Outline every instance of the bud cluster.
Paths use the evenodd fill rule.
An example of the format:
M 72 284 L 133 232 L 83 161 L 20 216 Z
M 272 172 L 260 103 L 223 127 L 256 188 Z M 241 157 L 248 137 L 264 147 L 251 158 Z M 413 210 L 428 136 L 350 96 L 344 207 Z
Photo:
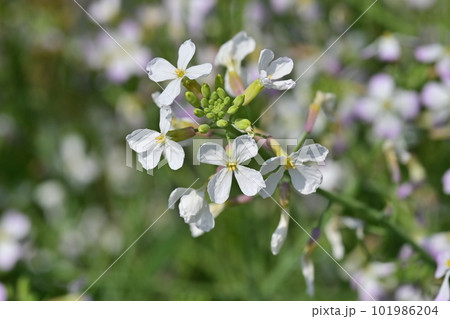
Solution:
M 210 120 L 210 124 L 201 124 L 198 129 L 200 133 L 207 133 L 214 124 L 219 128 L 225 128 L 229 125 L 231 116 L 238 112 L 239 109 L 244 102 L 244 95 L 240 95 L 233 99 L 228 95 L 224 89 L 224 83 L 223 78 L 220 74 L 216 76 L 215 85 L 215 90 L 212 92 L 210 86 L 206 83 L 201 86 L 201 92 L 200 97 L 191 91 L 187 91 L 185 95 L 186 99 L 191 105 L 195 107 L 194 114 L 198 117 L 205 117 Z

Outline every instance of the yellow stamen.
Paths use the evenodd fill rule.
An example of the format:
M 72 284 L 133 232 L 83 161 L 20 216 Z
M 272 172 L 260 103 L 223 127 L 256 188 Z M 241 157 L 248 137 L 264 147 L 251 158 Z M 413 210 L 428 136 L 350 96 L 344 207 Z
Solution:
M 166 138 L 164 134 L 159 135 L 161 136 L 156 137 L 156 143 L 164 143 L 166 142 Z
M 267 78 L 270 79 L 272 78 L 272 75 L 268 75 Z
M 185 75 L 185 71 L 182 70 L 178 68 L 175 70 L 176 75 L 180 78 L 181 78 Z
M 288 157 L 287 162 L 285 166 L 286 169 L 294 169 L 296 168 L 293 162 L 292 162 Z
M 446 261 L 446 266 L 450 268 L 450 259 Z
M 231 171 L 232 171 L 236 170 L 236 166 L 237 166 L 236 162 L 228 162 L 227 165 L 228 170 Z
M 386 101 L 383 103 L 383 107 L 386 111 L 387 110 L 391 109 L 391 103 L 390 101 Z

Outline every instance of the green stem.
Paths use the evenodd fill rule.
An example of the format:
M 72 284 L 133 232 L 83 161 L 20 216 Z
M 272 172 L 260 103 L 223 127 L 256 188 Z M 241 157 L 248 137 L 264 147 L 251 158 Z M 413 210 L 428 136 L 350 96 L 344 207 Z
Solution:
M 404 242 L 408 244 L 432 267 L 436 267 L 436 264 L 433 258 L 419 245 L 401 229 L 386 218 L 376 210 L 368 206 L 367 205 L 352 198 L 348 198 L 344 196 L 332 193 L 322 189 L 318 189 L 317 192 L 331 201 L 338 203 L 352 211 L 354 217 L 373 223 L 377 224 L 387 229 L 394 234 Z
M 304 143 L 307 137 L 308 132 L 305 131 L 302 135 L 301 134 L 300 140 L 295 149 L 294 148 L 294 152 L 298 151 Z

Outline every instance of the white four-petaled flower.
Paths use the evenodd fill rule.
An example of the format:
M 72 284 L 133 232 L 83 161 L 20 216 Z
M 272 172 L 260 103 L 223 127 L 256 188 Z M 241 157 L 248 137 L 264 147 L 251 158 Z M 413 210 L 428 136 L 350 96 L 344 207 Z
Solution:
M 265 49 L 261 51 L 258 63 L 258 67 L 260 79 L 265 87 L 274 89 L 279 90 L 285 90 L 294 88 L 296 84 L 292 79 L 286 80 L 278 80 L 288 74 L 292 72 L 293 66 L 293 62 L 291 58 L 285 57 L 281 57 L 275 60 L 274 59 L 274 52 L 268 49 Z
M 285 171 L 288 170 L 293 185 L 296 190 L 302 194 L 310 194 L 316 191 L 322 181 L 322 173 L 316 168 L 302 164 L 311 161 L 320 162 L 324 161 L 328 153 L 328 149 L 318 144 L 311 144 L 303 147 L 299 150 L 287 156 L 284 155 L 271 158 L 264 162 L 260 170 L 261 174 L 264 175 L 275 170 L 278 166 L 280 168 L 274 173 L 269 176 L 266 180 L 266 187 L 259 192 L 260 196 L 264 198 L 271 196 L 274 192 Z
M 185 223 L 192 224 L 203 232 L 208 232 L 215 226 L 214 218 L 209 208 L 209 205 L 205 198 L 205 190 L 198 190 L 190 188 L 177 188 L 170 194 L 169 201 L 169 208 L 173 209 L 176 202 L 180 199 L 179 208 L 180 217 L 184 218 Z
M 154 131 L 149 129 L 139 129 L 134 131 L 126 137 L 126 139 L 131 149 L 137 152 L 139 161 L 146 170 L 152 169 L 157 166 L 163 153 L 168 162 L 170 168 L 176 170 L 182 167 L 185 155 L 183 148 L 177 143 L 171 140 L 169 136 L 166 135 L 171 126 L 171 114 L 166 114 L 167 108 L 161 108 L 160 128 L 161 132 Z
M 258 148 L 254 139 L 247 135 L 243 135 L 235 139 L 231 145 L 228 155 L 220 145 L 213 143 L 206 143 L 201 146 L 198 153 L 198 159 L 200 162 L 219 166 L 223 166 L 211 179 L 208 184 L 208 193 L 212 201 L 216 203 L 224 203 L 229 197 L 232 181 L 232 176 L 234 175 L 242 192 L 248 196 L 254 196 L 266 185 L 259 171 L 241 165 L 242 163 L 254 157 L 258 154 Z
M 205 63 L 187 68 L 187 66 L 191 60 L 196 50 L 195 44 L 191 40 L 187 40 L 179 47 L 177 67 L 174 67 L 171 63 L 164 59 L 158 57 L 151 60 L 146 67 L 150 79 L 156 82 L 171 80 L 170 82 L 159 97 L 160 103 L 164 105 L 171 105 L 176 97 L 179 95 L 181 88 L 181 81 L 185 76 L 192 80 L 208 75 L 212 69 L 212 65 L 209 63 Z

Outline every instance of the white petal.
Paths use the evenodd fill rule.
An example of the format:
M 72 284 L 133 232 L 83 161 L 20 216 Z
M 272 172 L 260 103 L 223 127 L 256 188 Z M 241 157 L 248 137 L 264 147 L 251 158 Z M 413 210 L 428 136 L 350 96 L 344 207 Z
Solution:
M 339 218 L 333 217 L 332 217 L 325 227 L 324 231 L 329 241 L 332 248 L 332 253 L 334 257 L 338 260 L 341 260 L 344 256 L 345 250 L 344 246 L 342 242 L 342 237 L 340 231 L 340 227 Z
M 276 169 L 278 166 L 287 164 L 286 163 L 286 157 L 282 156 L 278 156 L 280 157 L 274 157 L 267 160 L 263 163 L 260 169 L 261 174 L 264 175 Z
M 446 275 L 445 275 L 444 279 L 437 296 L 436 295 L 435 301 L 449 301 L 450 299 L 450 281 L 449 283 L 450 275 L 450 271 L 447 271 Z
M 312 167 L 299 164 L 301 165 L 296 165 L 296 169 L 290 169 L 288 170 L 291 177 L 292 183 L 295 189 L 302 194 L 310 194 L 316 191 L 316 190 L 320 185 L 322 181 L 322 176 L 321 172 L 317 169 Z
M 440 83 L 436 82 L 428 82 L 422 90 L 421 97 L 423 104 L 428 108 L 436 110 L 450 106 L 450 90 L 444 85 Z
M 160 118 L 159 125 L 161 133 L 164 134 L 168 132 L 171 128 L 172 118 L 172 111 L 171 106 L 162 106 L 160 109 Z
M 274 58 L 274 52 L 268 49 L 264 49 L 260 52 L 260 56 L 258 62 L 258 70 L 260 71 L 265 70 L 265 72 L 268 68 L 270 63 Z
M 174 170 L 177 170 L 182 167 L 184 160 L 185 154 L 183 149 L 181 145 L 173 141 L 169 140 L 166 140 L 166 145 L 164 149 L 164 155 L 168 162 L 170 168 Z
M 163 105 L 171 105 L 175 99 L 179 94 L 181 89 L 181 78 L 176 78 L 170 82 L 161 94 L 159 98 L 160 103 Z
M 177 67 L 182 70 L 186 70 L 187 66 L 195 53 L 196 48 L 194 43 L 193 43 L 190 39 L 186 41 L 179 47 L 178 56 Z
M 168 206 L 170 209 L 174 209 L 174 206 L 176 202 L 180 199 L 180 197 L 188 193 L 191 188 L 183 188 L 179 187 L 181 188 L 177 188 L 171 192 L 168 202 Z
M 382 105 L 381 101 L 377 98 L 371 97 L 365 97 L 360 99 L 355 103 L 354 110 L 354 114 L 359 118 L 367 122 L 369 122 L 373 121 L 376 117 L 382 110 Z
M 146 69 L 148 73 L 149 78 L 154 81 L 157 82 L 168 80 L 172 80 L 178 77 L 175 72 L 176 68 L 172 64 L 166 60 L 162 58 L 155 58 L 150 61 L 147 65 Z
M 289 217 L 285 212 L 282 212 L 281 214 L 279 223 L 276 229 L 272 235 L 271 242 L 271 250 L 273 255 L 277 255 L 279 252 L 282 246 L 285 241 L 287 234 L 288 231 Z
M 403 123 L 398 116 L 391 113 L 386 112 L 375 120 L 373 124 L 373 129 L 376 135 L 382 138 L 389 139 L 396 139 L 400 135 L 403 128 Z
M 199 149 L 197 156 L 198 160 L 203 163 L 215 165 L 220 166 L 226 166 L 227 160 L 228 162 L 228 157 L 223 148 L 218 144 L 209 142 L 202 145 Z
M 210 74 L 212 70 L 212 65 L 209 63 L 205 63 L 203 64 L 202 64 L 194 66 L 191 67 L 186 70 L 186 77 L 187 77 L 192 80 L 196 79 L 200 77 L 206 76 Z
M 368 91 L 370 96 L 380 99 L 389 99 L 393 95 L 395 87 L 395 83 L 393 78 L 389 75 L 384 73 L 379 74 L 375 75 L 370 79 L 368 86 Z
M 309 256 L 303 255 L 302 254 L 301 260 L 301 264 L 303 276 L 304 276 L 307 287 L 307 292 L 310 296 L 314 295 L 314 265 L 312 261 Z
M 292 70 L 294 65 L 292 59 L 291 59 L 287 57 L 280 57 L 272 62 L 267 69 L 267 74 L 272 77 L 270 78 L 273 80 L 279 79 L 289 74 Z
M 221 46 L 217 54 L 215 59 L 215 63 L 216 65 L 220 65 L 228 67 L 231 66 L 233 57 L 232 56 L 233 45 L 232 40 L 229 40 Z
M 199 191 L 192 189 L 191 191 L 186 193 L 185 195 L 181 197 L 179 206 L 179 210 L 180 216 L 184 219 L 185 223 L 194 223 L 198 221 L 201 216 L 200 212 L 201 212 L 205 202 L 204 197 L 204 192 Z
M 437 61 L 442 55 L 444 51 L 444 49 L 442 45 L 438 44 L 429 44 L 431 45 L 422 46 L 417 48 L 415 52 L 415 55 L 416 59 L 422 62 L 428 63 Z
M 291 79 L 287 80 L 277 81 L 263 81 L 263 83 L 265 87 L 277 90 L 286 90 L 294 88 L 296 86 L 296 82 Z
M 155 168 L 158 164 L 160 160 L 164 148 L 161 143 L 154 143 L 152 147 L 146 151 L 139 153 L 138 154 L 138 161 L 142 164 L 143 168 L 147 170 Z
M 265 180 L 266 185 L 267 186 L 259 191 L 259 195 L 264 199 L 270 197 L 274 192 L 280 181 L 283 176 L 285 170 L 285 166 L 281 166 L 276 172 L 272 174 Z
M 215 221 L 213 216 L 209 209 L 209 204 L 205 203 L 200 213 L 200 217 L 198 221 L 194 225 L 199 229 L 204 232 L 207 232 L 214 228 L 215 224 Z
M 212 201 L 219 204 L 224 203 L 229 197 L 232 181 L 232 172 L 227 169 L 228 168 L 223 168 L 217 173 L 212 177 L 208 184 L 208 193 Z
M 296 152 L 293 153 L 289 156 L 294 163 L 294 164 L 312 161 L 317 162 L 321 162 L 325 161 L 325 159 L 329 152 L 327 148 L 317 143 L 313 144 L 311 144 L 301 147 L 301 149 Z
M 446 251 L 445 251 L 438 254 L 436 260 L 437 258 L 437 267 L 435 273 L 435 278 L 439 278 L 443 277 L 446 272 L 446 271 L 450 269 L 450 267 L 447 266 L 447 261 L 450 260 L 450 252 Z
M 4 242 L 0 242 L 0 270 L 8 271 L 12 269 L 22 256 L 22 248 L 20 244 L 18 242 L 14 241 L 2 241 Z
M 396 37 L 395 37 L 391 35 L 387 35 L 381 37 L 378 44 L 378 56 L 381 61 L 386 61 L 390 62 L 395 61 L 399 59 L 401 54 L 401 47 L 399 42 Z
M 239 32 L 238 34 L 234 36 L 232 40 L 233 44 L 233 59 L 239 63 L 249 54 L 253 52 L 255 49 L 255 40 L 247 35 L 245 32 Z
M 190 228 L 191 234 L 193 238 L 196 238 L 204 234 L 204 231 L 203 231 L 196 226 L 195 224 L 189 224 Z
M 251 136 L 247 135 L 241 135 L 234 140 L 232 144 L 232 159 L 239 164 L 244 162 L 254 157 L 258 154 L 258 147 L 255 141 Z
M 156 142 L 155 138 L 159 136 L 160 133 L 152 130 L 146 129 L 139 129 L 134 131 L 130 134 L 125 137 L 131 149 L 139 153 L 141 153 L 153 147 Z
M 159 100 L 160 92 L 155 92 L 152 94 L 152 98 L 155 104 L 156 104 L 160 109 L 162 105 Z
M 257 194 L 260 190 L 266 186 L 266 185 L 260 172 L 250 168 L 241 165 L 237 165 L 236 169 L 234 172 L 236 179 L 241 190 L 245 195 L 249 196 L 253 196 Z
M 411 119 L 415 118 L 418 114 L 420 110 L 420 105 L 419 98 L 416 92 L 414 91 L 401 90 L 396 92 L 392 100 L 392 104 L 393 108 L 399 112 L 404 119 Z

